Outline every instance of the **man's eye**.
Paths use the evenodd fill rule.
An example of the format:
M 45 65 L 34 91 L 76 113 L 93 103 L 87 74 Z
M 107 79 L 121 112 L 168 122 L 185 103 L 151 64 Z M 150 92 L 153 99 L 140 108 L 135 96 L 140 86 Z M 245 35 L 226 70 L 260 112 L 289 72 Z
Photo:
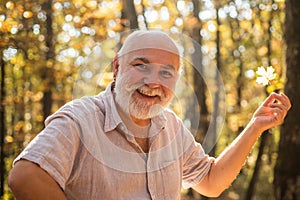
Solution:
M 139 69 L 140 70 L 146 70 L 147 69 L 147 65 L 146 64 L 142 64 L 138 63 L 140 64 L 134 64 L 133 66 Z
M 161 75 L 166 78 L 170 78 L 174 76 L 171 72 L 167 71 L 163 70 L 165 71 L 161 71 Z

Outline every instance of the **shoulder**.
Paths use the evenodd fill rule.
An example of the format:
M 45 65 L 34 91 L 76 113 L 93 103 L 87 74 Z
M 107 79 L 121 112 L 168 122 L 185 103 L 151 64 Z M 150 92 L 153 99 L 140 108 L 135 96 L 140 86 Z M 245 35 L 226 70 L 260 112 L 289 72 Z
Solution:
M 169 131 L 176 133 L 178 133 L 184 138 L 188 138 L 188 140 L 194 140 L 194 134 L 195 134 L 192 130 L 191 131 L 189 126 L 186 126 L 186 125 L 182 119 L 172 110 L 168 108 L 164 110 L 164 115 L 166 119 L 166 124 L 165 128 Z
M 172 110 L 168 108 L 167 107 L 164 111 L 163 115 L 164 115 L 167 121 L 167 124 L 172 124 L 178 126 L 183 126 L 183 122 L 181 118 Z
M 64 105 L 60 110 L 63 111 L 69 111 L 78 114 L 82 113 L 83 114 L 87 114 L 91 112 L 99 111 L 104 106 L 103 99 L 103 93 L 98 94 L 100 95 L 94 96 L 86 96 L 79 99 L 76 99 Z
M 104 95 L 102 91 L 101 93 L 96 96 L 86 96 L 79 99 L 76 99 L 69 102 L 64 105 L 54 113 L 48 117 L 45 121 L 46 126 L 49 122 L 58 117 L 66 117 L 76 121 L 80 121 L 87 118 L 94 117 L 92 116 L 98 115 L 104 112 L 104 106 L 103 97 Z

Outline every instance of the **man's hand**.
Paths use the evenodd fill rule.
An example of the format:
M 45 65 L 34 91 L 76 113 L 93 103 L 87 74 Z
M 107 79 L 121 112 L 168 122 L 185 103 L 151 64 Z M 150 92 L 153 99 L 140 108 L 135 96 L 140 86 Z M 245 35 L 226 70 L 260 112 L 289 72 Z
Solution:
M 288 111 L 291 107 L 291 103 L 288 97 L 284 94 L 271 93 L 267 98 L 258 108 L 255 112 L 253 116 L 251 121 L 256 128 L 262 132 L 268 129 L 278 125 L 282 123 Z

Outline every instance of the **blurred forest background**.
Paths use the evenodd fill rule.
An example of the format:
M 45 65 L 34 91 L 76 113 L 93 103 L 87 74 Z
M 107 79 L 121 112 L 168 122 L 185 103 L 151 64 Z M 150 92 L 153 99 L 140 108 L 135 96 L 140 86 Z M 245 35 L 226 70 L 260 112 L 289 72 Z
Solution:
M 217 133 L 219 127 L 221 134 L 213 137 L 214 147 L 209 153 L 217 156 L 238 134 L 248 122 L 254 110 L 271 91 L 284 91 L 291 99 L 293 106 L 283 126 L 275 128 L 264 134 L 253 149 L 239 176 L 234 182 L 218 199 L 254 199 L 261 200 L 284 199 L 300 199 L 300 166 L 299 151 L 300 141 L 299 108 L 300 94 L 299 87 L 300 77 L 300 1 L 296 0 L 146 0 L 41 0 L 6 1 L 0 0 L 0 35 L 1 95 L 1 151 L 0 164 L 1 182 L 0 199 L 14 199 L 7 185 L 7 176 L 13 160 L 42 128 L 44 119 L 65 103 L 83 95 L 93 95 L 103 90 L 112 77 L 109 66 L 122 40 L 121 33 L 133 29 L 156 28 L 186 35 L 194 39 L 199 46 L 189 47 L 190 59 L 199 64 L 198 70 L 185 63 L 184 72 L 185 78 L 191 83 L 199 104 L 192 108 L 200 111 L 200 116 L 196 139 L 201 143 L 210 124 Z M 261 66 L 273 66 L 277 75 L 272 85 L 262 86 L 256 83 L 256 69 Z M 182 193 L 182 199 L 208 199 L 185 189 Z M 193 119 L 187 107 L 181 114 L 186 121 Z M 210 77 L 209 84 L 200 74 Z M 201 52 L 195 56 L 192 52 Z M 221 115 L 223 109 L 227 113 Z M 194 50 L 200 47 L 200 51 Z

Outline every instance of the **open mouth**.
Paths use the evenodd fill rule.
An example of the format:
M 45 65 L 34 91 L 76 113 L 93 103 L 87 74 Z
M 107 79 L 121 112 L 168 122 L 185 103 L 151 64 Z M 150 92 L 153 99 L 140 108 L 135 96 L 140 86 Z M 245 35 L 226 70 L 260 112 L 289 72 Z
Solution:
M 155 97 L 160 98 L 160 94 L 159 96 L 157 93 L 147 90 L 146 90 L 142 88 L 138 88 L 136 91 L 142 96 L 144 97 L 151 98 L 157 98 Z

